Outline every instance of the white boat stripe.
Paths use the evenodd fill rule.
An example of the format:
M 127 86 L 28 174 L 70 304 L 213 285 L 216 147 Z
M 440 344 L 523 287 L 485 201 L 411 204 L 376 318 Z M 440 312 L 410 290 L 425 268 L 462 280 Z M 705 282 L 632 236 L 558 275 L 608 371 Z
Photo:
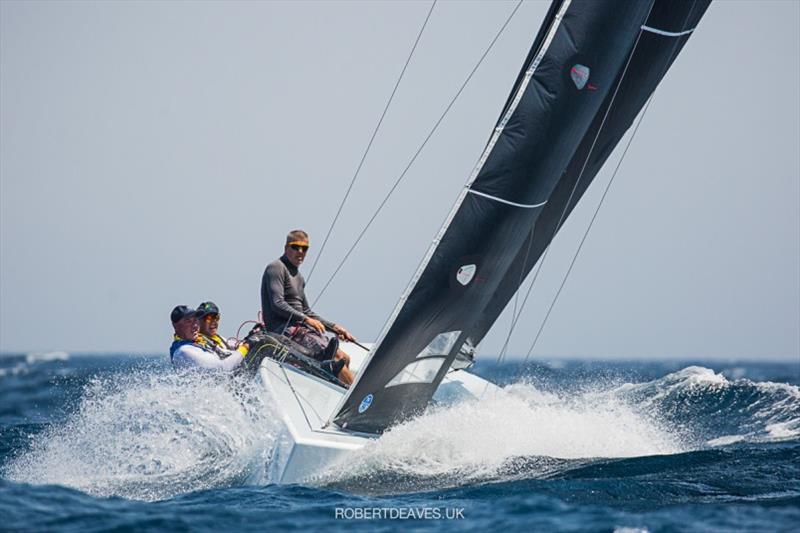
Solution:
M 693 32 L 694 28 L 680 32 L 671 32 L 662 30 L 644 25 L 640 27 L 642 30 L 665 36 L 676 37 L 682 36 Z
M 468 189 L 468 193 L 474 194 L 483 197 L 502 203 L 518 207 L 525 208 L 536 208 L 544 205 L 548 202 L 546 201 L 536 204 L 524 204 L 513 202 L 497 197 L 471 189 Z

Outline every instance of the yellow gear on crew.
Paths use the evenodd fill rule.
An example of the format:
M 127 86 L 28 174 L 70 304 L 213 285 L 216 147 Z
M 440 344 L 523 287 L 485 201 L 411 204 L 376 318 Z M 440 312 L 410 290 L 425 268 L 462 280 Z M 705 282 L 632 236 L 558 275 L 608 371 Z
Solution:
M 226 350 L 229 349 L 225 340 L 217 334 L 209 338 L 201 333 L 200 332 L 192 342 L 200 346 L 205 347 L 210 343 L 213 343 Z M 236 351 L 240 353 L 242 357 L 245 357 L 249 351 L 249 347 L 244 344 L 240 344 L 237 348 Z M 184 341 L 187 339 L 181 339 L 177 334 L 173 334 L 173 341 Z
M 221 348 L 225 350 L 229 350 L 227 343 L 220 335 L 216 334 L 211 337 L 206 337 L 205 335 L 201 334 L 198 336 L 203 339 L 203 343 L 212 342 L 217 345 Z M 236 349 L 243 357 L 247 355 L 249 348 L 243 344 L 241 344 Z
M 202 346 L 206 346 L 207 340 L 202 334 L 198 334 L 194 339 L 184 339 L 180 337 L 176 334 L 173 334 L 173 341 L 185 341 L 189 340 L 189 341 Z
M 229 349 L 228 345 L 227 345 L 226 341 L 217 334 L 216 334 L 211 337 L 205 337 L 207 336 L 201 334 L 201 336 L 216 344 L 220 347 L 224 349 Z

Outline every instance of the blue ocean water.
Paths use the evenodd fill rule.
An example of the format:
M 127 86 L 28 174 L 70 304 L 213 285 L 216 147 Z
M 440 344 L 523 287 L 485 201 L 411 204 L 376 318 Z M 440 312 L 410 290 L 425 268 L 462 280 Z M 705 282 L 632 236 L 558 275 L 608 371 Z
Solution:
M 475 372 L 503 385 L 505 393 L 491 400 L 436 407 L 389 432 L 340 471 L 326 473 L 313 486 L 276 486 L 268 478 L 270 455 L 282 427 L 256 386 L 210 376 L 181 376 L 172 372 L 163 357 L 89 356 L 55 353 L 0 355 L 0 531 L 130 531 L 426 529 L 451 530 L 668 531 L 797 531 L 800 517 L 800 363 L 604 362 L 558 361 L 525 365 L 478 364 Z

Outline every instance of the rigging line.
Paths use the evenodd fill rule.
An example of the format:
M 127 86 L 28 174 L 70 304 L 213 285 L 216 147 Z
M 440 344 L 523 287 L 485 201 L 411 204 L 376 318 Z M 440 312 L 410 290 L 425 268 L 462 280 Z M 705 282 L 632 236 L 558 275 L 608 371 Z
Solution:
M 331 223 L 318 253 L 306 279 L 306 282 L 310 280 L 326 246 L 335 225 L 351 192 L 357 178 L 379 130 L 405 73 L 438 0 L 433 0 L 424 22 L 420 29 L 415 41 L 395 85 L 369 141 L 336 213 Z
M 526 305 L 534 285 L 536 282 L 540 272 L 550 250 L 550 245 L 548 244 L 537 263 L 537 267 L 527 291 L 518 312 L 517 302 L 519 291 L 515 294 L 515 306 L 512 315 L 511 325 L 496 361 L 496 365 L 504 362 L 506 357 L 509 344 L 517 323 Z M 522 265 L 522 269 L 520 278 L 523 279 L 524 266 L 527 262 L 533 237 L 533 227 L 531 233 L 531 241 L 529 244 L 525 259 Z M 519 286 L 522 286 L 522 281 L 520 281 Z
M 317 296 L 311 306 L 313 308 L 326 291 L 328 287 L 359 243 L 384 206 L 388 201 L 424 148 L 471 79 L 511 20 L 521 5 L 523 0 L 519 0 L 516 5 L 467 77 L 449 103 L 411 159 L 380 204 L 342 259 Z
M 607 195 L 620 167 L 649 107 L 652 100 L 652 94 L 647 102 L 630 138 L 605 189 L 581 240 L 564 277 L 552 301 L 532 343 L 523 361 L 524 366 L 536 345 L 553 309 L 556 302 L 576 262 L 576 261 Z
M 537 268 L 532 279 L 522 303 L 519 307 L 519 311 L 514 317 L 509 331 L 497 360 L 498 364 L 502 363 L 505 359 L 510 341 L 510 339 L 517 324 L 527 303 L 528 299 L 537 280 L 550 249 L 549 243 L 538 262 Z
M 534 232 L 532 227 L 531 229 L 525 256 L 521 266 L 519 279 L 517 285 L 518 287 L 522 285 L 524 281 L 525 266 L 527 263 L 530 251 L 532 247 Z M 514 302 L 514 306 L 511 317 L 511 322 L 508 335 L 510 336 L 513 332 L 514 324 L 514 320 L 517 314 L 519 295 L 519 291 L 515 291 Z M 499 364 L 504 357 L 508 342 L 505 342 L 497 359 L 497 364 Z
M 620 87 L 627 73 L 628 69 L 642 36 L 643 30 L 640 28 L 637 38 L 628 57 L 619 80 L 617 83 L 608 106 L 590 147 L 580 171 L 556 225 L 556 232 L 554 232 L 553 237 L 557 234 L 563 223 L 567 212 L 593 152 L 595 146 L 613 106 Z M 529 287 L 518 314 L 513 322 L 503 347 L 501 354 L 504 358 L 511 337 L 530 295 L 537 277 L 548 254 L 550 247 L 549 244 L 539 261 L 539 266 L 534 279 Z M 652 8 L 652 3 L 646 17 L 645 21 L 649 18 Z
M 594 222 L 615 177 L 640 126 L 653 98 L 653 94 L 651 94 L 643 110 L 631 136 L 615 169 L 605 189 L 598 205 L 572 259 L 569 267 L 551 303 L 531 346 L 526 354 L 520 369 L 526 364 L 537 343 L 558 298 L 573 268 L 582 247 Z M 668 60 L 664 65 L 659 80 L 663 79 L 676 53 L 678 44 L 677 40 L 673 47 Z M 695 0 L 687 13 L 683 26 L 687 23 L 690 18 L 693 11 L 697 4 Z M 641 30 L 634 49 L 635 50 L 641 36 Z M 615 90 L 615 94 L 609 107 L 609 112 L 616 94 Z M 600 127 L 601 131 L 605 120 L 605 116 Z M 590 154 L 594 146 L 593 142 Z M 622 78 L 626 75 L 624 71 Z
M 519 290 L 515 294 L 514 309 L 510 328 L 500 352 L 496 360 L 497 365 L 502 364 L 505 360 L 510 340 L 517 323 L 527 302 L 529 296 L 541 270 L 544 262 L 550 249 L 549 243 L 543 253 L 537 265 L 532 279 L 522 303 L 519 309 L 519 314 L 517 314 L 517 305 Z M 521 286 L 524 280 L 524 265 L 527 264 L 528 259 L 533 240 L 535 225 L 531 229 L 529 242 L 525 257 L 521 267 L 520 279 L 518 285 Z M 486 391 L 486 387 L 479 398 L 483 400 L 483 395 Z

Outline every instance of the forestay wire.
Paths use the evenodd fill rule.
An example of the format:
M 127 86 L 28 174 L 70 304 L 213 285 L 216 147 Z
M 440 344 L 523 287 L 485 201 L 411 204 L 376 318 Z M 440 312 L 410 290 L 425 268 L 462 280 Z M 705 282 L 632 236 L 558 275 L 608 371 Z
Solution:
M 320 299 L 359 243 L 384 206 L 388 201 L 422 151 L 469 82 L 492 48 L 510 22 L 521 5 L 523 0 L 519 0 L 516 5 L 475 65 L 458 90 L 448 104 L 430 131 L 390 189 L 346 253 L 317 296 L 311 306 L 313 308 Z
M 347 189 L 338 207 L 338 209 L 331 223 L 318 253 L 307 277 L 307 281 L 310 280 L 335 226 L 368 154 L 385 117 L 418 44 L 430 18 L 434 8 L 438 0 L 434 0 L 431 5 L 424 22 L 417 36 L 405 63 L 392 91 L 358 165 Z

